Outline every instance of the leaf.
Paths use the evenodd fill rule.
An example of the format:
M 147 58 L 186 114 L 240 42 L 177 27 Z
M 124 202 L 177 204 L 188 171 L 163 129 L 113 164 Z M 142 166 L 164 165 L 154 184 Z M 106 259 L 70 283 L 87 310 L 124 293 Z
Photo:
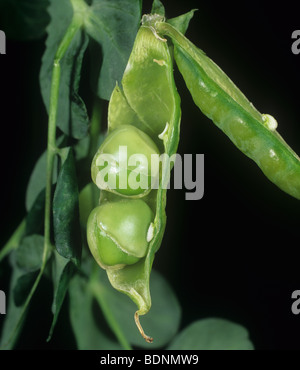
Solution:
M 13 288 L 13 292 L 14 300 L 16 306 L 22 306 L 28 296 L 42 264 L 44 244 L 44 237 L 40 235 L 30 235 L 32 236 L 27 236 L 22 239 L 21 243 L 15 253 L 15 268 L 17 268 L 20 273 Z
M 153 343 L 149 344 L 142 338 L 136 327 L 133 314 L 135 310 L 135 305 L 126 295 L 120 294 L 112 288 L 103 270 L 99 269 L 99 279 L 98 279 L 103 297 L 110 309 L 110 311 L 115 318 L 127 339 L 132 345 L 150 349 L 151 348 L 158 348 L 164 346 L 174 337 L 178 330 L 181 317 L 181 308 L 177 299 L 172 289 L 166 280 L 157 271 L 152 270 L 150 281 L 152 300 L 153 301 L 151 309 L 147 315 L 142 318 L 142 325 L 146 333 L 149 332 L 154 338 Z
M 85 105 L 78 93 L 79 87 L 81 70 L 83 57 L 88 44 L 88 39 L 84 33 L 80 31 L 74 37 L 64 57 L 60 62 L 61 71 L 57 118 L 58 116 L 57 125 L 66 135 L 79 139 L 85 137 L 87 133 L 89 121 Z M 47 28 L 47 34 L 46 49 L 42 59 L 42 65 L 40 73 L 40 83 L 42 96 L 47 110 L 49 109 L 51 81 L 52 75 L 52 70 L 55 56 L 58 46 L 71 22 L 73 14 L 72 6 L 69 0 L 62 0 L 60 1 L 50 0 L 49 13 L 51 20 Z
M 10 260 L 12 267 L 12 274 L 10 282 L 9 290 L 7 295 L 8 299 L 7 305 L 7 309 L 2 329 L 0 343 L 0 349 L 8 350 L 13 348 L 19 336 L 22 325 L 19 321 L 23 313 L 24 305 L 18 306 L 15 304 L 13 291 L 18 279 L 22 273 L 18 268 L 15 263 L 15 257 L 16 251 L 13 251 L 10 256 Z M 22 319 L 22 322 L 24 322 L 25 314 Z
M 78 161 L 83 159 L 86 158 L 89 152 L 90 138 L 90 136 L 89 135 L 78 141 L 77 142 L 73 147 L 75 155 L 76 160 Z
M 49 16 L 47 12 L 48 0 L 2 0 L 0 3 L 0 19 L 1 29 L 5 31 L 7 38 L 21 40 L 30 40 L 39 39 L 44 36 L 46 27 L 49 21 Z
M 69 149 L 67 157 L 61 168 L 58 178 L 53 200 L 53 221 L 55 245 L 57 250 L 60 255 L 68 259 L 70 259 L 77 265 L 79 264 L 81 253 L 81 237 L 79 217 L 79 212 L 78 189 L 76 175 L 75 163 L 72 149 Z
M 41 274 L 39 274 L 42 263 L 42 259 L 41 256 L 44 243 L 43 237 L 39 235 L 32 235 L 23 238 L 22 242 L 18 248 L 10 254 L 10 263 L 12 267 L 12 276 L 8 296 L 8 308 L 2 332 L 1 343 L 0 348 L 10 349 L 13 348 L 19 334 L 27 312 L 31 299 L 40 280 Z
M 162 16 L 165 16 L 165 10 L 164 6 L 161 2 L 160 0 L 154 0 L 152 5 L 151 14 L 158 14 Z
M 77 143 L 73 146 L 75 155 L 76 161 L 82 160 L 87 158 L 91 161 L 96 151 L 102 143 L 106 137 L 106 133 L 101 133 L 97 136 L 96 140 L 96 143 L 94 144 L 96 148 L 94 152 L 91 154 L 90 150 L 91 142 L 92 141 L 90 135 L 82 139 L 77 141 Z M 89 158 L 89 155 L 91 155 L 91 158 Z M 99 124 L 100 126 L 100 121 Z
M 224 319 L 216 318 L 208 318 L 202 320 L 196 321 L 180 332 L 168 347 L 169 350 L 251 350 L 255 348 L 249 338 L 248 331 L 243 326 Z
M 117 0 L 113 1 L 103 0 L 93 0 L 89 10 L 89 15 L 85 20 L 85 29 L 88 34 L 95 42 L 91 44 L 91 83 L 94 90 L 100 98 L 108 100 L 116 84 L 116 81 L 120 82 L 131 51 L 138 28 L 141 16 L 141 4 L 139 0 Z
M 32 207 L 37 197 L 40 193 L 45 187 L 46 179 L 46 162 L 47 152 L 45 151 L 39 158 L 35 165 L 30 177 L 26 192 L 25 200 L 26 210 L 29 211 Z M 56 173 L 56 171 L 53 172 Z
M 18 247 L 20 242 L 24 235 L 24 233 L 26 226 L 26 221 L 24 218 L 19 225 L 15 230 L 4 246 L 2 248 L 0 251 L 0 262 L 14 249 Z
M 42 263 L 43 252 L 44 244 L 44 237 L 40 235 L 33 235 L 24 237 L 21 243 L 16 251 L 16 264 L 22 271 L 27 272 L 32 272 L 37 270 L 41 267 Z
M 22 306 L 25 302 L 38 275 L 39 271 L 34 271 L 28 272 L 26 273 L 21 275 L 17 280 L 13 290 L 13 295 L 15 304 L 17 307 Z
M 87 183 L 91 181 L 91 163 L 94 156 L 97 150 L 100 146 L 106 136 L 105 134 L 101 134 L 96 137 L 90 132 L 90 135 L 86 136 L 85 138 L 80 140 L 73 146 L 76 163 L 76 167 L 79 169 L 78 174 L 78 187 L 81 192 L 83 187 L 87 185 Z M 99 190 L 97 193 L 97 197 L 99 197 Z
M 75 269 L 75 265 L 69 260 L 62 257 L 58 253 L 54 252 L 55 260 L 54 258 L 53 269 L 54 295 L 53 302 L 52 306 L 53 318 L 47 341 L 51 339 L 58 317 L 60 311 L 67 291 L 69 286 L 69 283 L 74 273 Z
M 35 203 L 36 199 L 45 188 L 46 181 L 47 155 L 47 151 L 44 151 L 39 158 L 36 163 L 30 176 L 30 178 L 27 186 L 25 198 L 25 202 L 26 210 L 29 212 Z M 53 172 L 54 176 L 53 177 L 53 184 L 56 182 L 57 176 L 56 177 L 57 171 L 57 158 L 55 157 L 54 161 Z M 57 140 L 57 146 L 61 145 L 64 142 L 65 138 L 64 136 L 60 136 Z
M 45 200 L 45 189 L 42 189 L 36 198 L 26 217 L 26 225 L 25 234 L 28 235 L 42 233 L 44 224 L 44 220 Z
M 76 34 L 60 63 L 61 67 L 61 79 L 58 104 L 58 127 L 66 134 L 75 138 L 80 139 L 86 136 L 88 129 L 88 117 L 84 103 L 78 93 L 83 56 L 88 44 L 88 35 L 95 41 L 90 44 L 91 58 L 91 80 L 93 88 L 100 97 L 108 100 L 115 85 L 116 81 L 120 80 L 130 53 L 139 23 L 141 7 L 139 0 L 116 0 L 112 2 L 105 0 L 94 0 L 90 7 L 82 0 L 72 1 L 77 18 L 81 18 L 84 28 Z M 63 0 L 59 2 L 51 0 L 49 10 L 51 20 L 47 29 L 48 37 L 46 43 L 46 50 L 43 57 L 40 78 L 41 89 L 44 102 L 48 110 L 49 104 L 52 70 L 55 54 L 64 34 L 72 19 L 73 13 L 73 8 L 68 0 Z
M 75 275 L 71 281 L 69 290 L 70 298 L 70 315 L 71 323 L 76 340 L 78 349 L 83 350 L 119 350 L 123 348 L 116 342 L 108 338 L 103 332 L 103 328 L 99 327 L 99 323 L 96 316 L 100 316 L 100 310 L 94 314 L 93 305 L 94 299 L 92 294 L 87 285 L 88 280 L 80 275 Z
M 193 9 L 186 13 L 177 17 L 170 19 L 167 20 L 167 23 L 169 23 L 173 26 L 179 31 L 184 35 L 189 25 L 189 23 L 193 16 L 195 11 L 197 11 L 197 9 Z

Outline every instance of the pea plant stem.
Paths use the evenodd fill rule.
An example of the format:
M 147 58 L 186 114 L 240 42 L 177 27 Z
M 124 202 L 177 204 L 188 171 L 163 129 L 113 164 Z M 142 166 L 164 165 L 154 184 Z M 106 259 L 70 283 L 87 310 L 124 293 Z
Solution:
M 43 274 L 47 263 L 49 253 L 52 248 L 51 239 L 51 216 L 52 194 L 51 195 L 52 186 L 53 168 L 55 156 L 59 153 L 59 151 L 56 145 L 56 124 L 60 79 L 60 62 L 77 32 L 81 26 L 81 22 L 74 12 L 73 18 L 61 42 L 58 47 L 54 60 L 52 74 L 49 111 L 47 149 L 47 154 L 45 202 L 44 238 L 44 247 L 41 267 L 38 275 L 35 280 L 27 297 L 18 321 L 13 331 L 9 342 L 17 334 L 18 330 L 21 325 L 28 306 L 35 292 Z
M 81 20 L 74 15 L 71 23 L 66 32 L 57 50 L 54 61 L 53 66 L 51 86 L 49 111 L 48 130 L 47 153 L 46 184 L 45 207 L 44 242 L 43 264 L 41 268 L 44 268 L 51 244 L 50 240 L 51 228 L 51 216 L 52 196 L 51 191 L 52 187 L 53 167 L 55 156 L 59 151 L 56 145 L 56 124 L 58 101 L 59 97 L 60 75 L 61 74 L 60 61 L 64 56 L 70 44 L 81 26 Z

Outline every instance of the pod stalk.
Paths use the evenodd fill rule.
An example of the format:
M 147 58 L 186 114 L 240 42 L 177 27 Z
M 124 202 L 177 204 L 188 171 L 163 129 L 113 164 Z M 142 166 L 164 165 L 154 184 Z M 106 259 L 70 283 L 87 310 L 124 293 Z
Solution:
M 140 323 L 138 311 L 136 311 L 134 315 L 134 319 L 138 329 L 143 338 L 145 339 L 147 343 L 151 343 L 153 342 L 153 338 L 145 334 L 145 333 Z

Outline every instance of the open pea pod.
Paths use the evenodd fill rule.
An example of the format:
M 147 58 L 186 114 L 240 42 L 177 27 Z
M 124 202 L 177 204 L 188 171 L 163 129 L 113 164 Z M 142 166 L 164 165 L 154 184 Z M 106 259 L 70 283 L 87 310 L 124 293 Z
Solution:
M 116 85 L 110 99 L 108 113 L 108 135 L 98 150 L 93 160 L 91 172 L 93 181 L 101 189 L 99 204 L 90 214 L 87 226 L 87 239 L 92 254 L 100 266 L 105 269 L 111 284 L 115 289 L 128 295 L 136 304 L 138 308 L 134 315 L 136 324 L 146 341 L 151 342 L 152 338 L 145 334 L 138 317 L 147 313 L 151 306 L 151 299 L 149 281 L 154 257 L 161 244 L 166 224 L 166 191 L 171 169 L 170 159 L 177 149 L 179 139 L 180 113 L 180 99 L 174 83 L 172 60 L 168 42 L 163 36 L 168 36 L 173 42 L 175 60 L 196 104 L 233 142 L 239 149 L 256 162 L 268 178 L 283 190 L 300 200 L 300 159 L 276 132 L 276 120 L 271 116 L 259 113 L 243 94 L 215 63 L 187 39 L 178 29 L 184 31 L 193 12 L 166 22 L 163 15 L 155 14 L 144 16 L 120 85 Z M 152 161 L 153 156 L 159 159 L 158 163 Z
M 149 284 L 150 275 L 155 254 L 159 248 L 162 240 L 166 223 L 166 191 L 170 176 L 171 164 L 165 165 L 167 160 L 176 152 L 179 140 L 180 110 L 180 99 L 174 83 L 172 58 L 166 40 L 158 36 L 146 17 L 139 30 L 126 68 L 120 86 L 116 85 L 109 102 L 108 117 L 108 136 L 95 155 L 92 165 L 92 179 L 101 190 L 99 206 L 90 214 L 87 233 L 90 250 L 100 266 L 104 268 L 113 287 L 129 296 L 136 304 L 138 308 L 134 316 L 136 324 L 146 341 L 151 342 L 152 338 L 145 334 L 139 321 L 139 316 L 147 313 L 151 306 L 151 300 Z M 126 148 L 126 154 L 142 153 L 149 163 L 151 154 L 155 154 L 160 161 L 155 170 L 150 172 L 146 165 L 139 173 L 139 181 L 146 180 L 146 190 L 131 187 L 128 181 L 132 176 L 136 176 L 136 166 L 121 168 L 120 148 Z M 104 176 L 99 176 L 102 170 L 106 170 L 106 175 L 117 173 L 115 187 L 108 181 L 104 181 Z M 126 180 L 124 189 L 120 185 L 123 174 Z M 156 19 L 162 20 L 162 16 L 154 15 Z
M 245 155 L 255 161 L 267 178 L 281 189 L 295 198 L 300 199 L 300 160 L 298 156 L 283 139 L 276 130 L 277 122 L 271 115 L 259 113 L 244 95 L 220 68 L 216 64 L 174 27 L 166 22 L 155 22 L 153 26 L 158 34 L 172 38 L 174 45 L 174 54 L 175 60 L 195 103 L 205 115 L 213 121 Z

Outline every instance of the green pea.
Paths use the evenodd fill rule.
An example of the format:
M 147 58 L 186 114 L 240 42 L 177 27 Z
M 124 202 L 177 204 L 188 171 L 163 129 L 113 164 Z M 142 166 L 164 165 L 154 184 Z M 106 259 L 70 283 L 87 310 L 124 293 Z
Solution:
M 159 151 L 156 145 L 150 137 L 139 129 L 133 126 L 127 125 L 122 125 L 110 133 L 102 144 L 94 157 L 91 168 L 92 179 L 97 186 L 101 189 L 106 190 L 126 196 L 139 197 L 143 196 L 149 193 L 151 189 L 151 184 L 156 182 L 159 175 L 159 171 L 158 167 L 151 166 L 151 160 L 153 155 L 159 155 Z
M 127 200 L 125 199 L 117 202 L 108 202 L 95 208 L 91 213 L 88 220 L 87 229 L 87 237 L 90 250 L 93 256 L 100 266 L 105 269 L 118 269 L 128 265 L 134 264 L 146 255 L 152 231 L 153 213 L 148 205 L 143 201 L 139 199 Z

